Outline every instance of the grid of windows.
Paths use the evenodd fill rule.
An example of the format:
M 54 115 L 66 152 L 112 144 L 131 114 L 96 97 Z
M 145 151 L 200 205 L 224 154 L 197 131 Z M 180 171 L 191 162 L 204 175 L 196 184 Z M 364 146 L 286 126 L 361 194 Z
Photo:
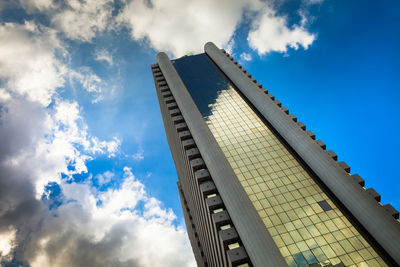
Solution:
M 298 162 L 248 105 L 233 87 L 229 86 L 227 90 L 220 91 L 215 103 L 210 105 L 211 114 L 205 117 L 206 122 L 232 167 L 289 266 L 305 266 L 317 262 L 323 265 L 343 263 L 347 266 L 387 266 L 375 251 L 334 204 Z

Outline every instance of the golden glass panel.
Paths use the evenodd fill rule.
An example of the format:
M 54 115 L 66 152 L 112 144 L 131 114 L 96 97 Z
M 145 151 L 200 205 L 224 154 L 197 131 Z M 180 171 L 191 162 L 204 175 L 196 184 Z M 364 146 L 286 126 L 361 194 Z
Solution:
M 339 243 L 337 242 L 333 242 L 335 243 L 330 243 L 331 248 L 333 249 L 336 255 L 342 255 L 346 253 Z
M 304 240 L 301 235 L 300 235 L 298 231 L 293 231 L 289 232 L 289 233 L 294 241 L 296 242 L 300 242 L 300 241 Z
M 225 209 L 222 208 L 218 208 L 220 209 L 216 209 L 212 212 L 214 213 L 218 213 L 223 211 Z
M 309 248 L 313 249 L 318 247 L 318 245 L 316 241 L 312 238 L 311 239 L 307 239 L 306 242 Z
M 353 252 L 349 254 L 349 255 L 353 261 L 353 262 L 358 264 L 359 263 L 363 261 L 363 259 L 359 253 L 357 252 Z
M 290 231 L 295 230 L 295 227 L 293 223 L 292 222 L 288 222 L 284 224 L 285 227 L 287 231 Z
M 288 246 L 288 249 L 291 254 L 294 255 L 300 252 L 298 248 L 295 244 L 292 244 Z
M 363 249 L 358 251 L 363 258 L 365 260 L 369 260 L 373 258 L 372 254 L 366 249 Z
M 285 259 L 289 267 L 296 267 L 298 266 L 294 260 L 295 259 L 291 256 L 287 256 L 289 257 L 285 257 Z
M 290 255 L 290 253 L 288 249 L 286 249 L 288 248 L 284 246 L 279 248 L 281 253 L 283 257 L 286 257 Z
M 285 225 L 279 225 L 277 226 L 276 227 L 276 228 L 279 234 L 281 234 L 287 232 L 285 227 L 283 226 Z
M 286 244 L 284 245 L 289 245 L 294 243 L 294 242 L 289 233 L 285 233 L 281 235 L 281 237 L 283 241 Z
M 340 260 L 344 263 L 342 264 L 345 264 L 345 266 L 350 266 L 350 265 L 354 264 L 354 263 L 351 258 L 352 257 L 350 257 L 347 255 L 341 255 L 343 256 L 339 256 Z
M 303 240 L 306 240 L 312 238 L 312 236 L 306 228 L 302 228 L 298 230 L 299 234 L 303 237 Z
M 229 244 L 228 246 L 229 250 L 230 250 L 240 247 L 239 243 L 232 243 L 234 244 Z
M 215 103 L 210 106 L 211 114 L 206 116 L 205 120 L 232 167 L 242 185 L 289 266 L 300 266 L 305 263 L 311 264 L 317 261 L 325 265 L 341 263 L 350 266 L 356 264 L 360 266 L 387 266 L 370 245 L 329 198 L 315 181 L 274 134 L 248 105 L 232 86 L 228 89 L 220 91 Z M 317 202 L 325 200 L 333 209 L 325 212 Z
M 220 226 L 220 230 L 223 230 L 231 228 L 231 225 L 229 224 L 224 225 Z
M 296 243 L 296 244 L 299 249 L 301 252 L 306 251 L 309 249 L 306 243 L 307 242 L 301 241 L 299 242 Z
M 274 236 L 273 237 L 273 238 L 275 242 L 278 247 L 282 247 L 286 245 L 285 244 L 281 237 L 278 235 Z

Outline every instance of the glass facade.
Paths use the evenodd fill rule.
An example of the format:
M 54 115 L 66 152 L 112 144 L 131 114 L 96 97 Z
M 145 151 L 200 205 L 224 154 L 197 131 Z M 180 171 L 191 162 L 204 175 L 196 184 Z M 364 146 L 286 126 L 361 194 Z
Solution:
M 317 262 L 323 265 L 342 263 L 346 266 L 387 266 L 371 246 L 329 198 L 317 183 L 245 101 L 230 82 L 205 54 L 187 57 L 172 61 L 175 67 L 214 136 L 278 247 L 289 266 L 305 266 Z

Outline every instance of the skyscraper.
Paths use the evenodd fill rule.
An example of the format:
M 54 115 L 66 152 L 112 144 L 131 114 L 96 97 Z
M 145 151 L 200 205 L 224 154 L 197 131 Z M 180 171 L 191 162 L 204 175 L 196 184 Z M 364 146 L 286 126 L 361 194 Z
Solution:
M 172 60 L 164 53 L 157 54 L 157 64 L 152 65 L 152 69 L 164 125 L 179 179 L 178 187 L 189 237 L 198 266 L 395 266 L 400 264 L 400 227 L 398 219 L 399 213 L 390 205 L 381 205 L 379 195 L 372 189 L 366 189 L 362 178 L 356 174 L 351 175 L 349 167 L 343 162 L 338 162 L 335 152 L 325 150 L 325 144 L 310 131 L 306 131 L 305 126 L 265 89 L 230 56 L 212 43 L 206 43 L 205 53 Z

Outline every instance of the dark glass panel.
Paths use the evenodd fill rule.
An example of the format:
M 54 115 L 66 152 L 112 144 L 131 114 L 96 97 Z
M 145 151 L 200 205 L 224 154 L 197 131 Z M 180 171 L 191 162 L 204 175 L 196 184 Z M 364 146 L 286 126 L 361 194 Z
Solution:
M 230 83 L 226 77 L 214 64 L 208 57 L 206 54 L 198 54 L 200 55 L 186 56 L 172 61 L 174 66 L 198 108 L 204 118 L 212 114 L 210 107 L 216 100 L 221 91 L 229 89 L 229 85 Z

